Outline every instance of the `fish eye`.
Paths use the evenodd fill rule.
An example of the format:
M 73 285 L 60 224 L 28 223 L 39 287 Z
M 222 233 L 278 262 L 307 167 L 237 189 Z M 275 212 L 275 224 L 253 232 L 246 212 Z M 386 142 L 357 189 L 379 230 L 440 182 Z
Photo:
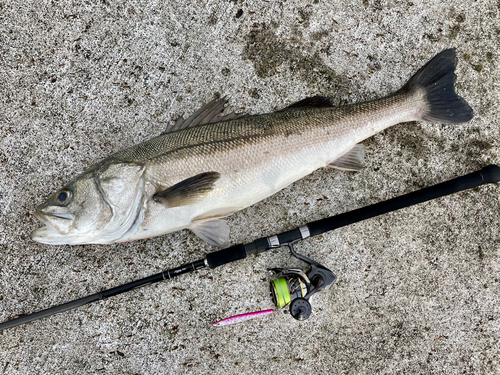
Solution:
M 71 192 L 68 190 L 64 189 L 60 191 L 59 191 L 56 196 L 56 201 L 61 204 L 65 204 L 69 203 L 71 196 Z

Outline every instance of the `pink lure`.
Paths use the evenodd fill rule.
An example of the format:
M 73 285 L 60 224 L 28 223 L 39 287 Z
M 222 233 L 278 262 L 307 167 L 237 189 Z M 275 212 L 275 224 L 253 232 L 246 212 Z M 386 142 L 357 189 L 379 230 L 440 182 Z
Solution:
M 239 323 L 242 322 L 269 314 L 275 311 L 274 309 L 268 309 L 270 310 L 265 310 L 237 315 L 229 317 L 213 323 L 212 324 L 216 327 Z

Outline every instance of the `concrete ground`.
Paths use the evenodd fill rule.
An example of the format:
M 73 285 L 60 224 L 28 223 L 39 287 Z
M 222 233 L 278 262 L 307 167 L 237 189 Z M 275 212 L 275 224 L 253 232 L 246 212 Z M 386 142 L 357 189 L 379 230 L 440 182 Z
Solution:
M 497 1 L 457 1 L 446 5 L 440 1 L 239 1 L 42 1 L 0 0 L 0 321 L 91 294 L 198 258 L 215 249 L 186 231 L 147 240 L 104 246 L 50 246 L 33 242 L 28 234 L 40 225 L 32 213 L 46 197 L 89 166 L 112 153 L 155 136 L 180 115 L 192 113 L 208 100 L 227 95 L 230 109 L 264 114 L 315 94 L 331 97 L 336 106 L 380 97 L 399 89 L 415 70 L 444 48 L 456 47 L 459 59 L 457 90 L 475 110 L 474 120 L 462 125 L 411 123 L 393 127 L 364 142 L 366 149 L 366 169 L 358 173 L 321 169 L 269 198 L 228 218 L 233 243 L 244 243 L 299 226 L 307 222 L 377 202 L 477 170 L 490 163 L 499 164 L 500 112 L 500 7 Z M 231 315 L 271 308 L 266 268 L 302 265 L 283 250 L 277 250 L 211 271 L 206 269 L 0 333 L 0 374 L 232 374 L 237 373 L 340 374 L 500 374 L 500 280 L 499 186 L 489 185 L 362 222 L 302 242 L 297 249 L 334 270 L 340 282 L 312 298 L 313 314 L 308 321 L 298 322 L 282 312 L 234 326 L 213 329 L 211 322 Z

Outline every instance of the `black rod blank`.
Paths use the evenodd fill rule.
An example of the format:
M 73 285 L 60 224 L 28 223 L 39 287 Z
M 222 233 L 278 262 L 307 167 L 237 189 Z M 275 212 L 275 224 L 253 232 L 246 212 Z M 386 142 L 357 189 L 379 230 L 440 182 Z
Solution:
M 394 211 L 461 191 L 480 186 L 487 183 L 495 183 L 500 181 L 500 167 L 496 165 L 490 165 L 478 171 L 444 182 L 382 202 L 331 217 L 315 221 L 307 224 L 311 236 L 318 235 L 328 231 L 370 218 Z
M 168 279 L 205 267 L 205 260 L 201 258 L 201 260 L 183 265 L 157 274 L 122 285 L 85 297 L 63 304 L 59 305 L 31 314 L 20 317 L 0 324 L 0 331 L 10 328 L 65 311 L 72 309 L 100 300 L 129 291 L 133 289 L 164 280 Z
M 312 237 L 334 229 L 403 208 L 461 191 L 480 186 L 487 183 L 496 183 L 500 181 L 500 166 L 490 165 L 478 171 L 398 197 L 352 211 L 312 222 L 306 225 Z M 122 293 L 149 284 L 168 279 L 209 266 L 213 268 L 242 259 L 251 254 L 268 250 L 274 247 L 270 237 L 264 237 L 245 245 L 241 244 L 207 254 L 206 258 L 190 263 L 141 279 L 57 306 L 28 315 L 23 316 L 0 324 L 0 331 L 78 307 Z M 301 229 L 297 228 L 275 235 L 281 244 L 302 239 Z

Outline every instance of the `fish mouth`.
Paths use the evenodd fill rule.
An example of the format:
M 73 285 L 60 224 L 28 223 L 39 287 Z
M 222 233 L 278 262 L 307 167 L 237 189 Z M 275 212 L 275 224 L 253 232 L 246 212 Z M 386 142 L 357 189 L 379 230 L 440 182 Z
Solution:
M 52 222 L 54 220 L 72 221 L 74 218 L 72 214 L 66 213 L 48 212 L 44 212 L 43 209 L 36 209 L 35 215 L 45 226 L 34 230 L 30 235 L 33 240 L 42 243 L 55 245 L 72 243 L 68 238 L 68 236 L 63 234 L 56 228 Z
M 74 218 L 72 214 L 66 213 L 48 213 L 50 214 L 46 214 L 46 215 L 54 217 L 60 219 L 67 220 L 71 220 L 71 222 Z
M 43 223 L 46 224 L 50 224 L 50 220 L 49 217 L 53 217 L 58 219 L 69 220 L 73 220 L 74 218 L 72 214 L 68 213 L 47 212 L 43 212 L 43 210 L 39 209 L 35 212 L 35 216 Z
M 45 225 L 45 226 L 37 229 L 32 232 L 30 236 L 34 241 L 46 244 L 58 245 L 59 244 L 67 244 L 67 237 L 62 236 L 57 230 L 49 225 Z

